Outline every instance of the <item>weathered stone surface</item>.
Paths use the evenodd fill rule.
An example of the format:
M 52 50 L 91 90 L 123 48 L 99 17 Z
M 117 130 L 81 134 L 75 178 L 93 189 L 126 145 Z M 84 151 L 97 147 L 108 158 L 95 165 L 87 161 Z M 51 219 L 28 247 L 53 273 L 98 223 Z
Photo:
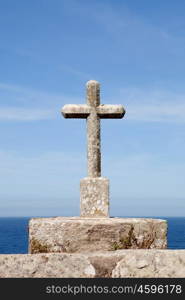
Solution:
M 89 80 L 86 85 L 87 91 L 86 101 L 87 99 L 87 104 L 83 105 L 71 104 L 65 105 L 62 109 L 62 115 L 66 118 L 87 118 L 87 151 L 88 173 L 88 177 L 81 181 L 81 216 L 108 217 L 109 206 L 108 187 L 108 182 L 103 179 L 98 180 L 101 176 L 101 144 L 100 123 L 100 119 L 111 118 L 121 118 L 125 115 L 125 111 L 122 105 L 106 105 L 100 104 L 100 83 L 94 80 Z M 92 178 L 97 180 L 95 185 L 95 181 L 91 180 Z M 100 186 L 100 182 L 102 182 L 102 187 Z M 94 193 L 92 192 L 94 189 Z
M 98 115 L 101 119 L 119 119 L 124 117 L 125 111 L 122 105 L 108 105 L 100 104 L 97 108 L 96 110 Z
M 81 217 L 97 217 L 95 218 L 104 217 L 108 217 L 109 215 L 109 181 L 107 178 L 99 177 L 95 178 L 87 177 L 80 181 L 80 207 Z
M 69 105 L 64 105 L 61 112 L 62 114 L 65 118 L 87 118 L 90 113 L 90 107 L 88 105 L 84 104 L 77 104 L 79 105 L 71 104 L 67 104 Z
M 29 277 L 27 278 L 36 277 L 54 277 L 63 278 L 72 277 L 76 278 L 85 277 L 95 277 L 95 269 L 89 261 L 85 256 L 77 255 L 78 256 L 62 254 L 49 255 L 39 254 L 35 255 L 25 254 L 18 254 L 16 255 L 0 255 L 0 278 L 12 277 L 16 278 L 21 277 Z
M 0 255 L 0 277 L 3 278 L 7 277 L 21 278 L 25 277 L 46 278 L 101 278 L 105 277 L 122 278 L 132 277 L 141 278 L 158 278 L 162 277 L 171 278 L 185 278 L 185 250 L 160 250 L 152 249 L 150 250 L 126 250 L 80 254 L 65 254 L 61 253 L 39 254 L 2 255 Z
M 87 82 L 87 103 L 91 110 L 91 112 L 89 115 L 87 119 L 87 147 L 88 169 L 88 176 L 91 177 L 100 177 L 101 175 L 101 146 L 100 125 L 100 118 L 97 114 L 96 109 L 98 105 L 99 107 L 100 101 L 100 87 L 99 82 L 95 81 L 90 80 L 92 81 Z
M 144 250 L 142 251 L 136 251 L 136 253 L 131 252 L 125 253 L 125 256 L 118 263 L 112 272 L 112 278 L 133 277 L 143 278 L 148 277 L 185 277 L 185 250 L 166 250 L 160 251 Z
M 87 218 L 73 217 L 69 218 L 65 217 L 57 217 L 55 218 L 34 218 L 29 221 L 29 253 L 36 253 L 63 252 L 69 253 L 80 252 L 84 252 L 107 251 L 125 249 L 150 249 L 155 248 L 162 249 L 167 247 L 167 224 L 165 220 L 155 219 L 129 218 Z

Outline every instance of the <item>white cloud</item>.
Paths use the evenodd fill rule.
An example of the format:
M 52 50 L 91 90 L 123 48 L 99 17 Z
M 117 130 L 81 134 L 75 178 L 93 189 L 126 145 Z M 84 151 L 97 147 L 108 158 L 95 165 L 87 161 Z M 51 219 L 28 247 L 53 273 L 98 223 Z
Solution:
M 34 121 L 43 120 L 54 119 L 55 117 L 55 112 L 51 110 L 32 109 L 14 108 L 10 107 L 8 108 L 0 108 L 0 121 Z
M 127 88 L 121 88 L 118 102 L 124 105 L 126 110 L 125 118 L 132 121 L 157 122 L 176 122 L 185 123 L 185 93 L 174 92 L 169 90 L 155 89 L 147 88 L 143 89 L 132 87 Z M 78 97 L 73 97 L 53 94 L 19 86 L 0 83 L 0 92 L 5 91 L 5 96 L 0 96 L 11 106 L 0 106 L 0 121 L 31 121 L 53 119 L 59 115 L 61 107 L 67 103 L 81 103 L 84 101 Z M 111 100 L 107 102 L 116 102 Z
M 1 169 L 0 167 L 0 215 L 5 216 L 14 215 L 12 216 L 43 215 L 79 215 L 79 208 L 80 204 L 79 199 L 79 179 L 85 176 L 85 157 L 80 156 L 68 153 L 58 152 L 46 152 L 39 155 L 25 155 L 21 153 L 13 151 L 2 151 L 1 149 L 0 154 Z
M 1 163 L 0 174 L 0 202 L 1 214 L 7 210 L 7 213 L 11 211 L 15 214 L 20 212 L 24 207 L 24 215 L 28 215 L 31 208 L 33 216 L 44 212 L 65 215 L 65 211 L 71 212 L 80 205 L 80 191 L 79 187 L 80 179 L 86 176 L 86 158 L 82 155 L 76 155 L 70 153 L 58 152 L 48 152 L 33 156 L 24 156 L 16 152 L 10 152 L 0 151 L 0 159 Z M 137 215 L 141 209 L 141 214 L 146 214 L 149 209 L 151 214 L 155 211 L 155 215 L 160 215 L 161 211 L 161 204 L 166 210 L 165 214 L 173 215 L 173 209 L 179 205 L 184 211 L 184 201 L 182 201 L 184 194 L 184 177 L 185 165 L 172 162 L 168 164 L 162 163 L 157 155 L 151 155 L 144 153 L 135 155 L 129 155 L 122 157 L 105 157 L 104 164 L 105 170 L 105 174 L 110 180 L 110 204 L 115 214 L 124 215 L 129 212 L 133 215 Z M 127 206 L 126 210 L 119 207 Z
M 8 103 L 14 103 L 14 105 L 19 104 L 27 104 L 37 106 L 46 105 L 48 108 L 48 106 L 52 106 L 60 103 L 64 100 L 63 95 L 59 95 L 43 91 L 33 89 L 33 88 L 21 86 L 14 84 L 9 84 L 1 82 L 0 83 L 0 92 L 4 94 L 1 97 L 1 103 L 5 102 Z
M 111 180 L 111 191 L 115 198 L 116 199 L 120 199 L 123 197 L 128 204 L 127 198 L 137 199 L 140 198 L 142 204 L 147 202 L 148 204 L 149 199 L 164 199 L 164 202 L 169 199 L 169 204 L 177 198 L 184 198 L 185 190 L 184 183 L 185 163 L 180 160 L 178 161 L 169 161 L 165 162 L 166 155 L 142 153 L 140 154 L 135 154 L 118 157 L 110 157 L 105 159 L 105 173 Z
M 63 198 L 73 196 L 78 188 L 77 184 L 81 178 L 86 175 L 85 165 L 86 161 L 84 157 L 69 153 L 57 152 L 46 152 L 39 155 L 25 155 L 21 153 L 10 151 L 6 152 L 4 151 L 0 151 L 0 159 L 1 163 L 0 174 L 0 186 L 1 184 L 0 194 L 9 195 L 14 195 L 15 199 L 24 198 L 25 194 L 32 198 L 39 197 L 54 198 L 59 197 Z
M 148 88 L 144 89 L 132 88 L 128 88 L 126 89 L 121 89 L 121 96 L 122 100 L 120 101 L 124 104 L 126 111 L 125 117 L 129 120 L 143 121 L 148 122 L 168 122 L 185 123 L 185 93 L 180 93 L 176 92 L 176 93 L 169 90 L 162 90 L 154 89 L 152 90 Z
M 161 105 L 136 105 L 134 106 L 128 105 L 127 110 L 127 119 L 134 120 L 152 122 L 179 122 L 184 123 L 185 121 L 185 103 L 183 104 L 176 104 L 169 106 L 169 103 L 165 103 Z
M 19 86 L 20 85 L 8 84 L 0 82 L 0 87 L 0 121 L 32 121 L 52 119 L 56 118 L 60 113 L 61 108 L 64 104 L 71 103 L 79 103 L 83 101 L 75 97 L 75 98 L 68 96 L 53 94 L 48 92 L 35 90 L 31 88 Z
M 18 102 L 28 104 L 26 103 L 33 104 L 39 106 L 44 105 L 48 107 L 52 107 L 67 103 L 81 103 L 83 99 L 79 99 L 79 97 L 73 97 L 69 95 L 58 94 L 46 91 L 38 90 L 31 88 L 26 86 L 26 87 L 15 84 L 9 84 L 1 82 L 0 83 L 0 92 L 5 92 L 6 100 L 10 100 L 10 96 L 13 93 L 14 98 L 14 102 Z M 4 100 L 3 99 L 2 97 L 0 102 Z M 78 101 L 80 100 L 81 102 Z

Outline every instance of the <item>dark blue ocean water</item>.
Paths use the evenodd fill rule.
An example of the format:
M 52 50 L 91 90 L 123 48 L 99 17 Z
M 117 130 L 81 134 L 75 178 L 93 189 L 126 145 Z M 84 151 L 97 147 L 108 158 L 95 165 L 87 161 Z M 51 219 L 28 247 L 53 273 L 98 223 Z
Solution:
M 6 254 L 27 253 L 28 251 L 28 222 L 30 218 L 27 217 L 23 218 L 0 218 L 0 254 Z M 185 217 L 181 218 L 169 218 L 159 217 L 162 219 L 166 219 L 168 222 L 168 249 L 185 249 Z

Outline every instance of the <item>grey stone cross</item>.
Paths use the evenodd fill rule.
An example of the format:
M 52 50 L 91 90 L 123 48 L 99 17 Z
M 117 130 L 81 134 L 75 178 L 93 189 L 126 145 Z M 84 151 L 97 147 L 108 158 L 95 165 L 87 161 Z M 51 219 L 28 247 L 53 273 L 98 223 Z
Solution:
M 96 80 L 91 80 L 86 83 L 87 89 L 87 104 L 81 104 L 77 105 L 73 104 L 65 105 L 62 109 L 62 113 L 65 118 L 82 118 L 87 119 L 87 150 L 88 172 L 88 177 L 82 179 L 80 184 L 81 212 L 81 216 L 86 217 L 105 217 L 109 216 L 109 182 L 107 178 L 101 177 L 101 148 L 100 125 L 100 119 L 109 119 L 117 118 L 119 119 L 123 117 L 125 113 L 125 111 L 122 105 L 106 105 L 100 104 L 100 85 Z

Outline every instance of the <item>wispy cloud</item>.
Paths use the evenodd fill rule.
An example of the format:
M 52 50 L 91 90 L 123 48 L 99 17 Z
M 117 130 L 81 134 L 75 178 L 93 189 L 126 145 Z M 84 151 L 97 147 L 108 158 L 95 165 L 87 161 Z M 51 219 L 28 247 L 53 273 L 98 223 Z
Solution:
M 164 154 L 149 154 L 144 152 L 139 154 L 129 154 L 124 156 L 116 157 L 117 158 L 111 156 L 106 158 L 105 163 L 105 170 L 106 174 L 111 180 L 111 191 L 115 198 L 120 198 L 121 200 L 122 194 L 121 189 L 124 189 L 124 194 L 123 198 L 125 199 L 125 196 L 129 198 L 135 199 L 139 198 L 144 199 L 140 202 L 144 203 L 147 198 L 147 204 L 149 199 L 154 198 L 158 199 L 162 197 L 162 198 L 167 199 L 184 198 L 184 180 L 185 164 L 182 160 L 175 158 L 172 160 L 165 161 L 167 156 Z
M 39 91 L 31 88 L 12 84 L 2 83 L 1 81 L 0 86 L 0 96 L 1 100 L 0 105 L 0 121 L 31 121 L 52 119 L 56 118 L 60 114 L 60 110 L 63 105 L 67 103 L 80 103 L 80 99 L 68 96 L 60 95 L 43 91 Z
M 0 82 L 0 92 L 5 93 L 1 97 L 1 103 L 3 103 L 3 101 L 7 103 L 7 101 L 13 103 L 17 104 L 18 103 L 22 103 L 37 106 L 41 105 L 45 105 L 50 106 L 54 104 L 58 104 L 62 101 L 64 100 L 62 95 L 58 95 L 56 94 L 38 90 L 28 87 L 21 86 L 16 84 L 9 84 L 2 82 Z
M 3 193 L 12 194 L 15 190 L 21 197 L 25 194 L 29 195 L 30 193 L 35 195 L 39 194 L 39 195 L 43 194 L 47 197 L 50 193 L 50 197 L 60 196 L 65 197 L 65 195 L 73 196 L 73 188 L 78 189 L 79 178 L 82 178 L 85 174 L 86 170 L 85 165 L 86 161 L 84 157 L 74 154 L 62 152 L 44 152 L 36 155 L 25 155 L 25 154 L 13 151 L 6 151 L 0 150 L 0 162 L 1 160 L 0 177 L 1 187 L 0 194 Z M 12 189 L 9 188 L 10 185 Z
M 53 119 L 59 115 L 60 109 L 65 103 L 82 103 L 82 99 L 79 97 L 73 97 L 49 93 L 15 85 L 3 83 L 0 83 L 0 92 L 3 92 L 0 109 L 0 121 L 31 121 Z M 118 102 L 123 104 L 125 106 L 126 112 L 125 118 L 129 120 L 152 122 L 176 122 L 185 123 L 185 92 L 181 93 L 163 89 L 151 88 L 146 88 L 144 89 L 133 87 L 121 88 Z
M 63 206 L 70 212 L 74 206 L 79 207 L 80 199 L 79 180 L 86 175 L 86 160 L 83 155 L 75 155 L 70 153 L 60 152 L 46 152 L 36 156 L 24 155 L 12 151 L 10 152 L 0 151 L 0 159 L 1 163 L 0 174 L 1 190 L 0 188 L 1 215 L 3 212 L 3 206 L 8 206 L 9 210 L 16 207 L 24 207 L 26 204 L 26 215 L 30 212 L 31 206 L 35 215 L 39 213 L 46 209 L 50 215 L 50 209 L 54 210 L 56 215 L 59 206 L 60 210 Z M 167 165 L 156 155 L 152 155 L 145 153 L 117 157 L 114 155 L 105 159 L 105 174 L 110 179 L 111 185 L 111 207 L 115 210 L 117 215 L 121 213 L 125 215 L 127 210 L 119 211 L 119 207 L 125 205 L 129 207 L 133 215 L 138 213 L 138 206 L 143 207 L 143 215 L 145 212 L 145 208 L 148 207 L 151 214 L 151 205 L 156 209 L 162 205 L 166 207 L 166 212 L 170 214 L 179 203 L 184 210 L 184 175 L 185 165 L 179 162 L 170 161 Z M 179 202 L 175 199 L 180 198 Z
M 119 47 L 123 49 L 120 56 L 123 60 L 122 56 L 126 48 L 130 53 L 134 53 L 135 57 L 140 59 L 144 52 L 144 59 L 147 60 L 147 53 L 151 53 L 154 57 L 156 55 L 156 51 L 160 53 L 160 56 L 165 58 L 167 54 L 174 55 L 178 57 L 181 56 L 184 60 L 184 48 L 185 42 L 184 33 L 180 35 L 175 34 L 173 29 L 170 30 L 168 23 L 164 21 L 163 24 L 151 21 L 147 16 L 135 12 L 126 5 L 123 0 L 122 3 L 114 6 L 109 3 L 100 1 L 91 3 L 86 3 L 83 1 L 79 1 L 78 6 L 73 4 L 72 9 L 84 17 L 87 16 L 97 24 L 105 31 L 114 42 L 118 43 Z M 184 24 L 176 19 L 176 22 L 180 22 L 179 27 L 183 28 Z M 162 61 L 158 55 L 158 59 L 162 64 Z M 135 47 L 137 47 L 137 51 L 135 51 Z
M 34 121 L 43 120 L 54 119 L 55 117 L 55 112 L 51 110 L 46 110 L 32 109 L 14 108 L 11 107 L 7 108 L 0 108 L 0 121 Z
M 0 215 L 51 215 L 67 215 L 65 214 L 79 215 L 78 209 L 80 205 L 79 198 L 79 178 L 84 177 L 86 170 L 84 157 L 69 153 L 59 152 L 44 152 L 40 154 L 30 155 L 13 151 L 4 151 L 0 149 L 0 160 L 1 164 L 0 171 Z
M 56 116 L 58 107 L 52 107 L 51 103 L 52 99 L 56 105 L 59 101 L 59 96 L 53 96 L 48 93 L 33 90 L 33 89 L 22 87 L 18 85 L 8 84 L 4 83 L 0 83 L 0 94 L 1 98 L 0 113 L 0 121 L 32 121 L 52 119 Z M 43 106 L 43 102 L 46 104 Z
M 173 105 L 168 103 L 163 103 L 165 104 L 156 105 L 137 105 L 131 106 L 133 105 L 128 105 L 127 110 L 127 119 L 134 120 L 142 121 L 157 122 L 178 122 L 185 123 L 185 103 L 183 104 L 178 104 L 178 103 Z
M 60 70 L 71 74 L 78 78 L 81 78 L 85 80 L 88 80 L 94 77 L 90 74 L 79 70 L 70 66 L 64 65 L 60 66 L 59 67 Z
M 178 122 L 185 123 L 185 93 L 176 93 L 168 90 L 152 89 L 154 90 L 147 89 L 128 88 L 130 89 L 121 89 L 121 94 L 124 100 L 124 104 L 122 99 L 122 103 L 125 105 L 126 111 L 125 119 L 126 118 L 129 120 L 143 121 L 152 122 Z

